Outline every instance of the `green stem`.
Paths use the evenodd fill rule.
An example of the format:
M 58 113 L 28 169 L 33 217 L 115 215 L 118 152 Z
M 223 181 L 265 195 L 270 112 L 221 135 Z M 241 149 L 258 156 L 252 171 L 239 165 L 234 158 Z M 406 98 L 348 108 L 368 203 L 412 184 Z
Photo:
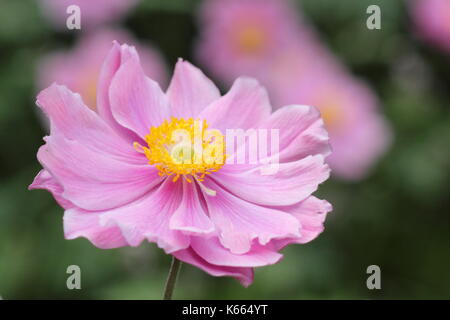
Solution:
M 171 265 L 167 279 L 164 291 L 163 299 L 166 300 L 171 300 L 179 272 L 182 263 L 174 257 L 172 259 Z

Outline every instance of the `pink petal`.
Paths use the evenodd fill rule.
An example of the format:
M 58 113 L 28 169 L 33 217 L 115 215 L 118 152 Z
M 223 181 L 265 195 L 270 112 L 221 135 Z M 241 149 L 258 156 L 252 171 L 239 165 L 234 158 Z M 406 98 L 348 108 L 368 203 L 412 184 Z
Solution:
M 313 196 L 311 196 L 295 205 L 284 207 L 277 207 L 277 208 L 293 215 L 300 223 L 300 229 L 301 237 L 296 238 L 277 240 L 273 241 L 277 249 L 280 249 L 286 245 L 296 243 L 303 244 L 314 240 L 324 229 L 323 224 L 327 215 L 332 209 L 331 204 L 324 200 L 319 199 Z
M 110 210 L 104 213 L 101 218 L 101 224 L 105 226 L 116 225 L 121 229 L 124 236 L 131 246 L 137 246 L 145 239 L 151 242 L 155 242 L 159 247 L 164 249 L 168 254 L 189 247 L 189 236 L 184 235 L 182 232 L 170 229 L 169 224 L 171 217 L 180 205 L 182 194 L 182 186 L 181 181 L 174 182 L 170 179 L 166 179 L 159 187 L 149 192 L 143 197 L 125 206 Z
M 219 238 L 222 245 L 233 253 L 238 254 L 243 254 L 250 251 L 253 239 L 258 239 L 261 245 L 267 244 L 271 239 L 289 237 L 294 237 L 299 236 L 299 225 L 297 220 L 292 216 L 281 211 L 256 205 L 245 201 L 233 195 L 225 190 L 211 179 L 204 181 L 205 186 L 217 192 L 216 196 L 205 196 L 206 201 L 211 219 L 214 223 L 220 232 Z
M 327 215 L 332 209 L 332 205 L 325 200 L 321 200 L 312 196 L 298 204 L 293 206 L 289 208 L 285 208 L 286 211 L 292 214 L 300 221 L 301 227 L 300 231 L 302 235 L 299 239 L 295 239 L 296 243 L 300 243 L 301 244 L 309 242 L 316 238 L 324 229 L 323 224 L 325 220 Z
M 250 251 L 244 254 L 235 254 L 226 249 L 223 245 L 220 244 L 219 240 L 215 237 L 211 239 L 206 239 L 198 237 L 191 237 L 191 246 L 198 255 L 208 262 L 215 265 L 237 267 L 255 267 L 268 265 L 276 263 L 282 258 L 282 255 L 268 248 L 257 243 L 254 243 Z
M 96 212 L 87 212 L 74 207 L 73 209 L 67 210 L 64 215 L 64 230 L 65 238 L 69 240 L 81 237 L 87 238 L 92 243 L 96 246 L 102 249 L 108 249 L 127 246 L 128 244 L 122 235 L 120 229 L 114 226 L 110 227 L 103 227 L 99 225 L 100 214 Z
M 139 197 L 161 182 L 157 169 L 148 165 L 133 165 L 110 157 L 106 154 L 88 148 L 79 142 L 66 139 L 61 136 L 57 135 L 46 138 L 47 143 L 38 150 L 38 159 L 43 166 L 64 189 L 62 196 L 79 207 L 88 210 L 103 210 L 123 205 Z
M 263 175 L 260 170 L 261 167 L 255 167 L 247 171 L 231 170 L 222 170 L 214 174 L 212 178 L 228 188 L 230 192 L 243 199 L 261 205 L 265 205 L 282 206 L 295 204 L 305 199 L 317 190 L 319 184 L 328 179 L 330 170 L 322 155 L 314 155 L 294 162 L 284 163 L 280 163 L 276 173 L 272 174 Z M 226 166 L 234 167 L 231 164 Z
M 122 57 L 122 64 L 112 79 L 109 91 L 109 98 L 113 117 L 123 126 L 137 133 L 140 137 L 144 138 L 149 132 L 150 127 L 160 125 L 165 119 L 169 118 L 169 105 L 166 97 L 156 82 L 146 77 L 140 63 L 138 55 L 135 48 L 131 47 L 127 49 L 128 58 Z
M 329 138 L 319 111 L 314 107 L 299 105 L 290 105 L 282 108 L 273 113 L 268 120 L 264 123 L 263 127 L 269 129 L 279 129 L 280 152 L 279 159 L 280 162 L 287 162 L 299 160 L 309 155 L 321 154 L 326 157 L 330 154 Z
M 145 157 L 139 154 L 133 149 L 132 145 L 127 143 L 119 136 L 93 111 L 84 105 L 80 95 L 72 92 L 64 86 L 53 84 L 48 88 L 40 92 L 37 98 L 37 105 L 49 116 L 51 123 L 51 134 L 61 134 L 68 139 L 77 141 L 90 149 L 109 154 L 110 157 L 133 163 L 146 163 Z
M 174 230 L 179 230 L 186 234 L 196 234 L 207 235 L 212 233 L 215 231 L 215 227 L 207 215 L 207 210 L 202 205 L 198 193 L 197 187 L 195 183 L 189 183 L 183 179 L 183 196 L 179 208 L 174 213 L 170 220 L 170 228 Z
M 129 51 L 129 47 L 125 45 L 121 46 L 116 42 L 114 40 L 113 45 L 104 62 L 100 73 L 97 91 L 97 112 L 113 129 L 131 144 L 135 141 L 139 140 L 138 136 L 130 130 L 120 125 L 115 119 L 112 114 L 109 95 L 109 90 L 113 77 L 124 61 L 126 61 L 126 57 L 130 57 Z
M 167 92 L 171 107 L 172 115 L 176 117 L 188 118 L 192 117 L 196 118 L 203 109 L 212 102 L 220 98 L 220 92 L 211 80 L 206 77 L 200 70 L 188 62 L 179 59 L 175 67 L 175 71 Z
M 219 266 L 211 264 L 207 262 L 199 256 L 191 249 L 182 250 L 172 253 L 176 258 L 184 262 L 195 266 L 203 270 L 213 276 L 230 276 L 236 278 L 243 286 L 248 287 L 253 281 L 253 276 L 254 276 L 252 268 L 234 267 Z
M 211 128 L 220 129 L 224 134 L 227 129 L 239 129 L 257 128 L 260 123 L 266 118 L 270 116 L 271 111 L 271 107 L 266 90 L 254 79 L 246 78 L 238 78 L 234 83 L 229 92 L 203 110 L 199 116 L 200 119 L 206 119 Z
M 28 188 L 29 190 L 40 189 L 44 189 L 50 192 L 53 196 L 59 205 L 65 209 L 73 208 L 74 204 L 67 200 L 62 197 L 63 189 L 61 185 L 51 176 L 49 172 L 43 169 L 38 174 L 35 178 L 33 182 Z

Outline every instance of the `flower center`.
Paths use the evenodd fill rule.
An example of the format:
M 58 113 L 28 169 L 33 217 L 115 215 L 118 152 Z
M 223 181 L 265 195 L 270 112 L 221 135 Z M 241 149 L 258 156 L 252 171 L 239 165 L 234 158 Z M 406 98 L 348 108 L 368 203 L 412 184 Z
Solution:
M 237 31 L 235 36 L 236 38 L 237 47 L 243 52 L 252 54 L 257 53 L 261 51 L 265 45 L 266 41 L 266 37 L 263 30 L 255 26 L 246 26 Z
M 144 137 L 148 146 L 144 147 L 135 141 L 134 148 L 139 152 L 143 152 L 149 161 L 148 163 L 155 166 L 159 171 L 159 176 L 174 176 L 173 181 L 177 181 L 182 175 L 189 183 L 194 179 L 199 182 L 203 181 L 205 176 L 217 171 L 223 166 L 225 158 L 225 150 L 224 137 L 218 129 L 207 130 L 208 126 L 205 120 L 201 121 L 190 118 L 186 120 L 182 118 L 176 118 L 172 117 L 170 121 L 165 120 L 162 124 L 156 127 L 151 127 L 149 134 Z
M 317 105 L 317 106 L 321 113 L 321 115 L 328 130 L 336 132 L 345 127 L 345 124 L 347 120 L 346 111 L 343 107 L 346 103 L 342 95 L 333 91 L 331 91 L 324 95 L 320 97 L 318 101 L 312 105 Z
M 330 129 L 334 130 L 340 127 L 341 124 L 343 120 L 342 117 L 343 117 L 342 112 L 339 108 L 338 106 L 332 105 L 326 105 L 324 106 L 319 108 L 321 112 L 322 117 L 326 126 Z

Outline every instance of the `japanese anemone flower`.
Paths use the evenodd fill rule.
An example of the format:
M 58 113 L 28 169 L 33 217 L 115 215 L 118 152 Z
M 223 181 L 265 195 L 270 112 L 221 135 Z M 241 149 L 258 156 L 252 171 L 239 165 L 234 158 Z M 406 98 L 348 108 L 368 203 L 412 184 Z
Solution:
M 219 79 L 230 85 L 236 78 L 236 74 L 255 77 L 263 73 L 267 65 L 294 42 L 303 37 L 303 33 L 299 32 L 298 25 L 299 16 L 289 0 L 229 0 L 225 1 L 215 0 L 204 1 L 199 11 L 200 36 L 196 48 L 196 54 L 199 60 Z
M 231 276 L 236 278 L 246 287 L 253 281 L 253 268 L 277 263 L 283 256 L 278 251 L 288 244 L 309 242 L 321 233 L 326 215 L 332 208 L 328 202 L 312 196 L 319 184 L 329 177 L 329 168 L 323 161 L 329 152 L 328 137 L 318 111 L 311 107 L 295 105 L 284 107 L 271 114 L 271 107 L 265 90 L 254 79 L 238 78 L 227 94 L 221 96 L 215 85 L 198 69 L 186 61 L 179 60 L 169 87 L 164 94 L 156 82 L 145 76 L 136 50 L 132 47 L 114 42 L 101 71 L 97 93 L 97 110 L 93 111 L 84 104 L 81 96 L 55 83 L 37 95 L 37 105 L 50 117 L 51 131 L 36 156 L 43 167 L 29 189 L 45 189 L 51 192 L 56 200 L 64 209 L 64 230 L 66 239 L 85 237 L 96 246 L 103 249 L 138 245 L 145 240 L 155 243 L 167 253 L 180 260 L 198 267 L 214 276 Z M 247 163 L 234 164 L 229 161 L 243 144 L 234 150 L 225 149 L 227 161 L 180 162 L 178 156 L 185 157 L 193 148 L 184 146 L 180 149 L 169 139 L 178 128 L 192 136 L 196 122 L 197 118 L 204 128 L 215 129 L 215 140 L 220 141 L 227 129 L 277 129 L 279 145 L 276 156 L 279 161 L 276 172 L 263 173 L 261 163 Z M 213 140 L 202 135 L 199 143 L 207 148 Z

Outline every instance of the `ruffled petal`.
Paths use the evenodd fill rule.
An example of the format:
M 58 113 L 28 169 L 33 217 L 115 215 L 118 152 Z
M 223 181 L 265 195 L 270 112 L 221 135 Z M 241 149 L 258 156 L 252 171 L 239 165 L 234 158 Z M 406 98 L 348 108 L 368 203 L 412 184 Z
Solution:
M 162 181 L 158 174 L 158 170 L 148 165 L 133 165 L 114 159 L 103 153 L 95 151 L 86 147 L 78 141 L 69 140 L 57 135 L 46 138 L 47 143 L 38 150 L 38 159 L 42 165 L 64 189 L 62 196 L 79 207 L 88 210 L 101 210 L 108 209 L 123 205 L 141 196 Z
M 301 244 L 309 242 L 316 238 L 324 229 L 323 225 L 325 221 L 327 214 L 332 211 L 332 205 L 328 202 L 326 200 L 322 200 L 312 196 L 298 204 L 284 209 L 285 210 L 295 216 L 299 221 L 301 226 L 300 228 L 301 236 L 299 239 L 295 239 L 296 243 L 300 243 Z
M 203 259 L 190 248 L 188 249 L 182 250 L 172 253 L 176 258 L 184 262 L 195 266 L 203 270 L 213 276 L 228 276 L 236 278 L 243 286 L 247 287 L 253 282 L 254 274 L 252 268 L 236 267 L 217 266 L 209 263 Z
M 211 178 L 225 186 L 231 192 L 237 196 L 248 201 L 261 205 L 283 206 L 295 204 L 305 199 L 317 190 L 318 185 L 324 181 L 329 177 L 330 170 L 322 155 L 310 156 L 303 159 L 293 162 L 279 164 L 273 168 L 271 174 L 267 174 L 265 166 L 254 167 L 246 171 L 234 170 L 222 170 L 214 174 Z
M 128 245 L 119 228 L 115 226 L 106 227 L 100 226 L 99 221 L 100 217 L 100 213 L 94 212 L 89 212 L 76 208 L 65 211 L 63 220 L 64 224 L 64 230 L 65 238 L 69 240 L 81 237 L 87 238 L 92 243 L 96 246 L 102 249 L 108 249 L 122 247 Z
M 231 252 L 222 245 L 216 237 L 206 240 L 204 238 L 192 237 L 191 242 L 191 246 L 196 253 L 209 263 L 222 266 L 243 267 L 256 267 L 268 265 L 276 263 L 282 258 L 282 255 L 273 250 L 261 245 L 257 242 L 253 244 L 251 250 L 244 254 L 235 254 Z
M 74 140 L 93 150 L 109 154 L 109 156 L 120 160 L 132 163 L 145 163 L 145 157 L 135 151 L 132 146 L 115 133 L 98 115 L 84 104 L 79 94 L 74 93 L 65 87 L 54 84 L 40 92 L 37 98 L 37 104 L 49 117 L 51 125 L 51 135 L 61 135 L 70 140 Z
M 74 207 L 74 205 L 69 201 L 62 197 L 63 187 L 51 176 L 49 172 L 44 169 L 38 173 L 33 182 L 28 188 L 30 190 L 39 189 L 43 189 L 49 191 L 53 196 L 57 202 L 62 208 L 67 209 Z
M 129 52 L 131 48 L 126 45 L 121 46 L 115 41 L 103 64 L 100 74 L 97 89 L 97 112 L 108 124 L 130 144 L 139 139 L 139 137 L 132 131 L 120 125 L 113 116 L 110 103 L 109 90 L 112 80 L 114 76 L 120 67 L 131 55 Z
M 206 208 L 203 207 L 199 196 L 198 191 L 195 183 L 189 183 L 183 179 L 183 196 L 180 205 L 173 215 L 170 220 L 170 229 L 182 231 L 186 234 L 196 234 L 207 235 L 213 233 L 215 229 L 214 225 L 207 214 Z
M 286 245 L 295 243 L 302 244 L 312 241 L 324 230 L 324 224 L 327 214 L 332 210 L 332 206 L 329 202 L 317 198 L 313 196 L 311 196 L 299 203 L 291 206 L 281 207 L 276 208 L 293 215 L 300 222 L 300 230 L 301 236 L 297 238 L 274 240 L 275 248 L 280 249 Z
M 298 160 L 310 155 L 322 154 L 325 157 L 330 154 L 329 138 L 319 111 L 313 107 L 301 105 L 290 105 L 282 108 L 273 113 L 264 124 L 263 127 L 269 129 L 279 129 L 279 162 L 289 162 Z
M 265 245 L 272 239 L 288 237 L 295 237 L 299 236 L 299 223 L 294 217 L 281 211 L 256 205 L 245 201 L 240 198 L 235 196 L 220 186 L 211 179 L 208 179 L 203 182 L 205 186 L 217 192 L 216 196 L 205 196 L 206 201 L 211 220 L 213 221 L 220 233 L 219 238 L 222 245 L 233 253 L 238 254 L 244 254 L 251 250 L 253 239 L 257 239 L 261 245 Z
M 211 128 L 220 129 L 222 133 L 226 133 L 226 129 L 241 129 L 258 128 L 259 124 L 266 118 L 270 116 L 271 110 L 270 102 L 266 90 L 256 80 L 249 78 L 238 78 L 234 83 L 229 92 L 218 100 L 212 103 L 202 111 L 198 118 L 202 119 L 206 119 Z
M 109 98 L 112 114 L 115 120 L 121 125 L 135 132 L 143 139 L 149 132 L 150 127 L 160 125 L 165 119 L 169 118 L 169 106 L 167 98 L 159 86 L 156 82 L 146 77 L 140 63 L 138 55 L 136 51 L 133 47 L 125 47 L 127 50 L 127 57 L 122 57 L 122 64 L 112 79 L 109 91 Z
M 218 89 L 211 80 L 206 77 L 203 72 L 188 62 L 179 59 L 175 67 L 175 71 L 167 92 L 171 107 L 171 112 L 174 117 L 188 118 L 192 117 L 196 118 L 203 109 L 212 102 L 220 98 L 220 93 Z
M 104 226 L 111 226 L 115 225 L 119 227 L 127 241 L 132 246 L 137 246 L 145 239 L 151 242 L 154 242 L 168 254 L 189 247 L 189 237 L 178 230 L 172 230 L 169 226 L 170 218 L 180 205 L 182 194 L 182 185 L 180 181 L 174 182 L 170 179 L 166 179 L 159 187 L 149 192 L 144 196 L 128 205 L 105 212 L 101 217 L 101 224 Z

